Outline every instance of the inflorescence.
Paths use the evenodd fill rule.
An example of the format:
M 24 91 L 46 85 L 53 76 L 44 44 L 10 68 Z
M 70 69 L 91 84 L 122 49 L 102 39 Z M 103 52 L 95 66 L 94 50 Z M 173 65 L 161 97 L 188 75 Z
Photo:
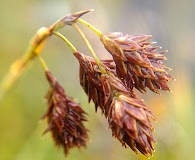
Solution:
M 24 56 L 11 66 L 10 72 L 2 84 L 5 89 L 12 85 L 19 76 L 28 62 L 38 56 L 45 70 L 45 74 L 50 86 L 50 88 L 46 97 L 48 104 L 48 108 L 42 119 L 47 118 L 48 126 L 44 133 L 51 132 L 54 141 L 57 146 L 61 146 L 64 150 L 66 156 L 72 147 L 86 147 L 88 136 L 88 129 L 84 126 L 83 122 L 87 121 L 86 114 L 79 103 L 75 102 L 74 99 L 66 95 L 65 91 L 49 70 L 44 61 L 40 56 L 40 52 L 46 41 L 51 35 L 55 35 L 65 41 L 72 50 L 74 57 L 78 60 L 80 67 L 79 77 L 80 79 L 80 84 L 88 97 L 88 102 L 93 101 L 95 105 L 95 111 L 100 109 L 107 119 L 109 127 L 112 131 L 112 135 L 119 140 L 123 147 L 129 146 L 134 152 L 138 153 L 138 151 L 147 156 L 151 155 L 154 150 L 153 143 L 157 143 L 152 133 L 154 128 L 150 121 L 151 119 L 155 120 L 154 116 L 146 104 L 140 99 L 136 95 L 134 91 L 136 89 L 142 93 L 146 91 L 147 88 L 154 92 L 160 94 L 159 90 L 170 91 L 167 82 L 173 79 L 168 72 L 171 70 L 162 63 L 166 58 L 164 54 L 168 51 L 161 51 L 159 46 L 154 46 L 150 40 L 153 36 L 144 34 L 132 35 L 124 34 L 120 32 L 107 33 L 103 33 L 87 22 L 79 18 L 91 9 L 66 16 L 62 18 L 47 28 L 41 28 L 32 39 L 26 55 Z M 105 48 L 111 55 L 113 59 L 100 60 L 96 55 L 93 49 L 81 29 L 77 26 L 77 22 L 84 24 L 98 35 Z M 79 51 L 61 34 L 57 30 L 67 25 L 71 25 L 80 33 L 90 51 L 92 56 L 87 56 Z

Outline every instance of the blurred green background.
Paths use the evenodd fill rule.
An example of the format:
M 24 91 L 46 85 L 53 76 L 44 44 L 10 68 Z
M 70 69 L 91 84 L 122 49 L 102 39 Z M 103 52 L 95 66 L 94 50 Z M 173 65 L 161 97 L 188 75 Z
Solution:
M 142 0 L 95 0 L 91 1 L 83 0 L 58 0 L 54 1 L 50 0 L 33 0 L 29 1 L 21 0 L 7 0 L 1 1 L 0 10 L 0 80 L 6 74 L 11 63 L 24 54 L 30 39 L 41 26 L 48 26 L 66 14 L 92 8 L 96 10 L 82 17 L 104 32 L 120 31 L 124 33 L 134 34 L 141 33 L 153 35 L 153 40 L 163 47 L 162 49 L 168 49 L 166 65 L 174 70 L 170 72 L 177 81 L 169 83 L 173 93 L 162 92 L 162 96 L 156 95 L 148 90 L 148 94 L 139 95 L 152 110 L 158 122 L 154 123 L 155 129 L 154 134 L 158 143 L 155 147 L 156 151 L 151 159 L 154 160 L 182 160 L 184 159 L 191 160 L 195 159 L 195 116 L 194 97 L 195 81 L 195 58 L 194 54 L 195 46 L 195 13 L 194 8 L 195 4 L 195 0 L 166 0 L 162 1 Z M 43 51 L 42 55 L 50 69 L 57 78 L 60 83 L 65 87 L 68 95 L 76 97 L 88 114 L 89 121 L 85 124 L 90 130 L 90 137 L 87 149 L 72 149 L 68 157 L 64 157 L 63 151 L 55 148 L 49 133 L 42 137 L 42 133 L 46 127 L 46 121 L 40 121 L 40 117 L 44 114 L 47 108 L 44 97 L 49 86 L 45 79 L 43 70 L 37 58 L 34 63 L 5 97 L 0 103 L 0 160 L 61 160 L 65 159 L 76 160 L 108 160 L 123 160 L 128 159 L 135 160 L 148 159 L 140 154 L 137 155 L 128 148 L 123 148 L 119 142 L 111 137 L 111 132 L 108 128 L 107 122 L 101 112 L 95 113 L 93 104 L 87 104 L 87 98 L 79 84 L 78 77 L 78 63 L 71 54 L 71 50 L 59 38 L 53 37 L 49 39 Z M 60 31 L 83 53 L 90 54 L 77 32 L 72 27 L 66 27 Z M 84 27 L 82 27 L 99 57 L 104 58 L 109 56 L 95 34 Z

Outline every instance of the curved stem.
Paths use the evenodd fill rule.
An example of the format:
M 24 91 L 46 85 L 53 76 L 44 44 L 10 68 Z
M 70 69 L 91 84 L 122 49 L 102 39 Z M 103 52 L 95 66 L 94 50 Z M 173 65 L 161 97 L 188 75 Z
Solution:
M 80 18 L 78 18 L 78 21 L 83 24 L 89 28 L 99 36 L 99 37 L 102 36 L 103 33 L 92 25 L 84 20 Z
M 62 39 L 71 49 L 73 53 L 77 51 L 75 47 L 74 47 L 72 43 L 70 43 L 70 41 L 61 34 L 59 32 L 55 31 L 52 32 L 52 33 Z
M 39 55 L 38 57 L 40 61 L 40 62 L 43 67 L 45 71 L 49 70 L 43 58 Z
M 0 100 L 2 99 L 4 95 L 13 85 L 22 74 L 23 72 L 26 68 L 29 63 L 30 62 L 41 53 L 43 47 L 46 41 L 52 33 L 56 35 L 65 41 L 72 50 L 74 53 L 76 50 L 76 48 L 62 35 L 55 31 L 53 30 L 58 30 L 65 26 L 66 25 L 71 25 L 74 23 L 76 23 L 77 19 L 86 13 L 87 13 L 94 10 L 89 10 L 78 12 L 74 14 L 66 16 L 54 23 L 49 27 L 48 28 L 44 27 L 40 28 L 30 41 L 29 46 L 24 56 L 23 56 L 14 62 L 11 66 L 7 74 L 4 78 L 2 82 L 0 84 Z
M 39 29 L 31 40 L 29 44 L 29 46 L 26 52 L 22 57 L 17 60 L 11 65 L 9 70 L 7 74 L 4 78 L 0 85 L 0 100 L 1 100 L 6 92 L 8 92 L 13 85 L 18 79 L 22 74 L 29 64 L 36 56 L 40 54 L 47 39 L 50 35 L 48 28 L 43 27 Z
M 105 69 L 102 67 L 101 62 L 95 53 L 93 49 L 88 40 L 83 32 L 76 24 L 72 24 L 72 27 L 73 25 L 78 32 L 79 32 L 86 44 L 93 57 L 97 64 L 100 70 L 103 74 L 106 73 Z
M 0 88 L 1 86 L 0 91 L 0 100 L 3 99 L 4 96 L 6 92 L 8 92 L 13 85 L 16 81 L 21 75 L 29 62 L 31 59 L 30 57 L 25 55 L 26 56 L 24 56 L 17 60 L 11 65 L 7 75 L 4 78 L 1 83 Z

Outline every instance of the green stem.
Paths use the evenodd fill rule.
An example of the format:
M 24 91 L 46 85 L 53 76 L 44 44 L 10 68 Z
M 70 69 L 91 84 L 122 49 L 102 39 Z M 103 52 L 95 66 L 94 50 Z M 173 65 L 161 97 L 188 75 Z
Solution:
M 22 57 L 17 60 L 11 65 L 9 70 L 7 74 L 4 78 L 0 85 L 0 100 L 2 99 L 6 92 L 8 92 L 13 85 L 18 79 L 22 74 L 29 64 L 36 56 L 40 54 L 45 43 L 47 38 L 50 36 L 50 33 L 47 28 L 43 27 L 41 28 L 40 28 L 31 40 L 28 48 L 26 52 Z
M 72 24 L 72 26 L 74 26 L 77 31 L 78 31 L 85 42 L 89 50 L 97 64 L 102 74 L 103 72 L 103 74 L 106 73 L 105 69 L 102 67 L 101 62 L 95 53 L 93 49 L 88 40 L 83 32 L 76 24 Z
M 89 28 L 94 32 L 100 37 L 101 37 L 103 33 L 92 25 L 84 20 L 80 18 L 78 18 L 78 21 L 83 24 Z
M 44 27 L 40 28 L 31 40 L 29 44 L 29 46 L 26 52 L 26 54 L 14 62 L 11 66 L 7 74 L 4 78 L 2 82 L 0 84 L 0 100 L 2 99 L 4 95 L 13 85 L 22 74 L 23 72 L 26 68 L 29 63 L 30 62 L 37 56 L 40 54 L 45 43 L 48 38 L 52 33 L 56 35 L 65 41 L 69 46 L 72 50 L 74 53 L 76 50 L 76 48 L 62 35 L 55 31 L 53 30 L 57 30 L 65 26 L 66 25 L 71 25 L 71 24 L 76 22 L 78 18 L 82 16 L 84 14 L 93 10 L 87 10 L 85 11 L 77 12 L 77 13 L 70 15 L 64 17 L 53 24 L 49 27 L 48 28 Z
M 43 66 L 44 70 L 47 71 L 49 70 L 43 58 L 39 55 L 38 57 L 42 66 Z
M 16 61 L 11 65 L 8 73 L 4 78 L 1 83 L 0 94 L 0 101 L 4 96 L 7 91 L 8 92 L 13 85 L 16 81 L 21 75 L 29 62 L 32 58 L 29 57 L 29 53 L 28 55 L 26 55 L 22 57 Z
M 52 33 L 62 39 L 71 49 L 73 53 L 77 51 L 75 47 L 74 47 L 72 43 L 69 43 L 71 42 L 67 40 L 69 39 L 67 39 L 61 34 L 59 32 L 53 31 Z

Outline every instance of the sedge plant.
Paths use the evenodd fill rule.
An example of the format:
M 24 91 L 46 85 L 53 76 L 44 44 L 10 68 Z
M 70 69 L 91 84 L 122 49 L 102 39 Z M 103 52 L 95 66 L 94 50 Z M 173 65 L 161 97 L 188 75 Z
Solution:
M 48 126 L 43 133 L 51 132 L 55 145 L 63 148 L 66 156 L 72 147 L 86 147 L 88 136 L 88 130 L 83 123 L 87 121 L 86 114 L 79 103 L 75 102 L 74 99 L 66 95 L 65 91 L 48 68 L 45 61 L 41 56 L 41 51 L 44 45 L 53 34 L 63 40 L 71 49 L 74 57 L 79 61 L 79 76 L 80 84 L 88 97 L 88 102 L 93 101 L 95 106 L 95 111 L 100 110 L 108 121 L 109 128 L 111 129 L 113 137 L 117 138 L 124 147 L 130 147 L 136 153 L 140 152 L 144 155 L 148 156 L 152 155 L 156 141 L 153 135 L 154 127 L 150 121 L 155 119 L 151 111 L 144 101 L 136 96 L 134 90 L 138 90 L 142 93 L 147 91 L 147 88 L 159 95 L 159 90 L 170 91 L 168 82 L 173 79 L 169 73 L 170 69 L 162 63 L 166 58 L 164 54 L 168 51 L 161 51 L 159 46 L 154 46 L 151 40 L 152 36 L 143 34 L 132 35 L 124 34 L 120 32 L 115 32 L 103 33 L 92 25 L 79 17 L 93 10 L 87 10 L 65 16 L 50 26 L 39 29 L 31 40 L 28 48 L 25 54 L 15 62 L 11 66 L 7 74 L 1 84 L 0 93 L 1 99 L 6 93 L 16 82 L 26 68 L 35 58 L 39 58 L 41 64 L 42 64 L 45 75 L 50 87 L 46 97 L 48 103 L 48 109 L 42 117 L 42 119 L 47 119 Z M 105 48 L 112 57 L 112 59 L 108 59 L 100 60 L 91 46 L 84 33 L 76 23 L 81 23 L 93 31 L 99 38 Z M 72 26 L 76 29 L 83 39 L 92 56 L 87 56 L 76 49 L 68 39 L 57 31 L 68 25 Z

